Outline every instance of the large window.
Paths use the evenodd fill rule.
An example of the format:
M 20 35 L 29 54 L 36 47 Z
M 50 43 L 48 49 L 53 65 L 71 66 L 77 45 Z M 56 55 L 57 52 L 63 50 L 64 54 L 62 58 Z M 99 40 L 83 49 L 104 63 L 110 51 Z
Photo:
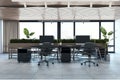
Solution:
M 62 22 L 61 25 L 61 39 L 73 39 L 74 38 L 73 33 L 73 22 Z
M 75 33 L 77 35 L 90 35 L 90 38 L 93 39 L 99 39 L 99 23 L 97 22 L 76 22 Z
M 114 29 L 114 21 L 91 21 L 93 22 L 89 21 L 91 22 L 75 22 L 75 25 L 74 22 L 44 22 L 44 26 L 42 22 L 20 22 L 20 30 L 19 28 L 20 32 L 19 30 L 20 34 L 19 32 L 20 39 L 24 39 L 22 38 L 26 39 L 26 37 L 23 32 L 23 29 L 26 28 L 31 32 L 35 32 L 35 34 L 30 38 L 33 39 L 39 39 L 39 36 L 42 35 L 53 35 L 55 39 L 59 38 L 64 39 L 74 39 L 76 35 L 90 35 L 90 38 L 93 39 L 101 39 L 99 38 L 103 39 L 102 33 L 101 35 L 100 32 L 100 26 L 104 27 L 107 31 L 107 32 L 111 31 L 115 32 Z M 115 34 L 114 34 L 110 37 L 109 48 L 108 46 L 108 51 L 113 52 L 115 51 Z
M 114 31 L 114 25 L 113 27 L 114 23 L 112 22 L 101 22 L 101 26 L 105 28 L 107 31 L 107 32 L 112 31 Z M 110 36 L 110 38 L 109 45 L 113 45 L 113 36 L 114 35 Z M 101 33 L 101 37 L 103 40 L 103 35 Z
M 114 32 L 114 22 L 101 22 L 101 26 L 105 28 L 107 31 L 107 32 L 112 31 Z M 112 51 L 110 52 L 114 51 L 114 47 L 115 49 L 114 44 L 115 44 L 114 41 L 115 37 L 114 39 L 114 34 L 110 36 L 108 46 L 108 51 Z M 101 37 L 103 40 L 103 35 L 101 33 Z
M 19 25 L 19 35 L 20 39 L 24 39 L 22 38 L 26 39 L 26 35 L 25 37 L 23 30 L 24 32 L 24 28 L 26 28 L 30 31 L 28 32 L 35 32 L 35 34 L 29 38 L 34 39 L 39 39 L 39 36 L 42 35 L 43 35 L 43 31 L 42 22 L 20 22 Z
M 56 40 L 57 38 L 57 22 L 45 22 L 45 35 L 53 35 Z

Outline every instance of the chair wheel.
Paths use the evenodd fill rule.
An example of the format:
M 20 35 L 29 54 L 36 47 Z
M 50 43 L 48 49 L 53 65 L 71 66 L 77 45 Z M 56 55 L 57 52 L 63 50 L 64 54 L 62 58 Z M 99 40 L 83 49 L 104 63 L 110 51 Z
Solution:
M 86 62 L 84 62 L 84 65 L 86 65 Z
M 97 63 L 96 66 L 99 66 Z
M 54 64 L 54 62 L 51 63 Z
M 40 64 L 37 65 L 40 66 Z
M 80 64 L 83 65 L 83 63 Z
M 40 66 L 40 63 L 38 63 L 38 66 Z
M 47 65 L 48 67 L 49 65 L 48 61 L 47 63 L 46 61 Z
M 91 65 L 88 65 L 89 68 Z

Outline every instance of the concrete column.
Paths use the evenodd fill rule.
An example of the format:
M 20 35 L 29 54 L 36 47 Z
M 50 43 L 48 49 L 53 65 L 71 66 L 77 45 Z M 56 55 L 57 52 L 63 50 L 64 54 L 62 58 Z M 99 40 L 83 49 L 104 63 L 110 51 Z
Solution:
M 120 19 L 119 19 L 115 21 L 115 49 L 118 54 L 120 51 L 120 35 L 119 37 L 120 33 Z
M 0 20 L 0 53 L 3 53 L 3 20 Z

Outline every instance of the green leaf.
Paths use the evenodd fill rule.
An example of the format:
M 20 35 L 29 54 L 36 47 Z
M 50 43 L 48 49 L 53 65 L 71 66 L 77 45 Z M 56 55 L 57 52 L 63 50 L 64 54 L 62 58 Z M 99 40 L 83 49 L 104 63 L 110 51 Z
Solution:
M 109 32 L 108 33 L 109 36 L 113 34 L 113 31 L 111 31 Z
M 29 32 L 27 28 L 24 28 L 24 34 L 27 36 L 29 36 Z
M 30 36 L 34 35 L 34 32 L 32 32 L 29 34 Z
M 31 36 L 35 33 L 33 32 L 31 32 L 31 34 L 27 28 L 24 28 L 24 33 L 27 38 L 31 38 L 29 37 Z
M 106 35 L 107 33 L 106 29 L 103 27 L 100 28 L 100 29 L 103 35 Z

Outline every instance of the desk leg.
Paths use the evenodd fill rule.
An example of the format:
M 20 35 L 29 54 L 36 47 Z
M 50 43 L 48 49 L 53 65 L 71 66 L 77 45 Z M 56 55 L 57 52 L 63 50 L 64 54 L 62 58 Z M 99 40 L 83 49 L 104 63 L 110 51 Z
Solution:
M 12 51 L 10 48 L 8 55 L 8 59 L 11 59 Z
M 61 50 L 62 49 L 58 48 L 57 57 L 58 63 L 59 61 L 59 54 L 61 54 Z
M 73 62 L 75 59 L 75 49 L 73 47 Z
M 43 60 L 43 55 L 41 53 L 41 60 Z

